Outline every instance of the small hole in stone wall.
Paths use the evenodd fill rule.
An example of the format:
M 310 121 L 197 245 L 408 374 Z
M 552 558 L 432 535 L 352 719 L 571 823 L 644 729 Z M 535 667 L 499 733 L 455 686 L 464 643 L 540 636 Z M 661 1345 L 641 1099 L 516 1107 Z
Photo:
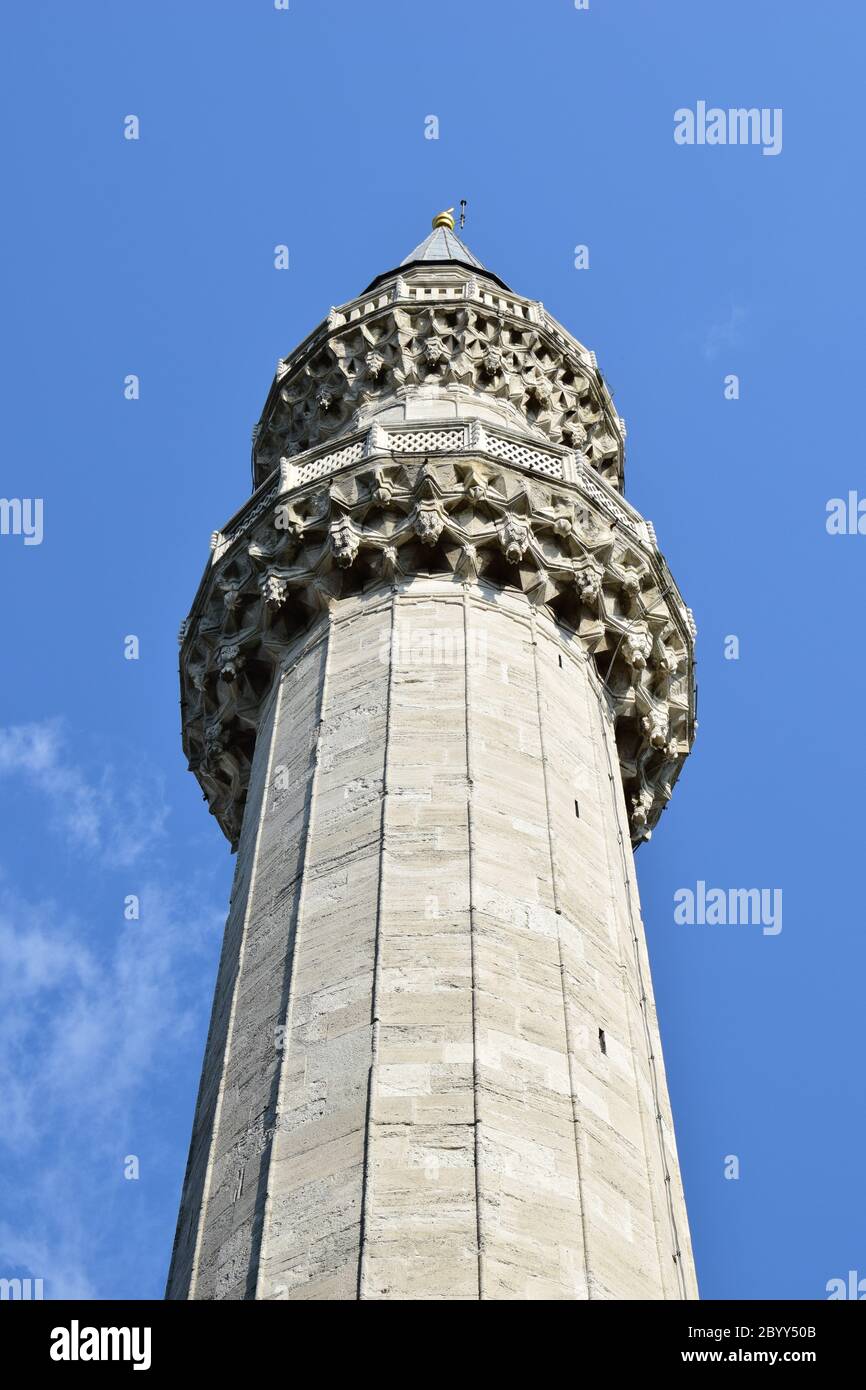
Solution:
M 607 1051 L 606 1042 L 606 1036 L 603 1028 L 599 1028 L 598 1034 L 599 1045 L 601 1053 L 606 1055 Z
M 561 669 L 563 665 L 561 652 L 559 655 L 558 653 L 558 660 L 559 666 Z
M 574 805 L 576 818 L 579 818 L 579 804 L 577 800 L 575 800 Z

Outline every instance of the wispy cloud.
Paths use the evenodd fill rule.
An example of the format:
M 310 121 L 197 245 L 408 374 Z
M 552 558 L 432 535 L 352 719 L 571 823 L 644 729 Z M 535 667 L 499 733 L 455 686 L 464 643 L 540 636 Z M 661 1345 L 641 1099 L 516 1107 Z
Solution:
M 190 1026 L 190 990 L 183 983 L 190 959 L 200 954 L 222 922 L 222 911 L 191 899 L 188 891 L 151 884 L 140 891 L 141 919 L 121 926 L 114 941 L 93 940 L 92 926 L 68 915 L 52 901 L 34 904 L 6 891 L 0 893 L 0 1129 L 6 1147 L 22 1150 L 50 1134 L 52 1124 L 62 1117 L 76 1128 L 84 1114 L 88 1133 L 115 1132 L 119 1113 L 161 1051 L 174 1047 Z
M 50 1240 L 19 1229 L 7 1222 L 0 1222 L 0 1260 L 5 1271 L 24 1270 L 29 1272 L 21 1277 L 45 1280 L 45 1297 L 59 1299 L 92 1299 L 97 1297 L 96 1289 L 86 1270 L 86 1238 L 74 1213 L 65 1204 L 56 1213 L 57 1227 Z M 56 1197 L 56 1189 L 44 1193 L 45 1202 L 50 1202 L 52 1194 Z
M 48 799 L 52 826 L 66 838 L 71 847 L 100 856 L 107 867 L 128 867 L 140 859 L 162 837 L 168 810 L 158 779 L 139 776 L 123 784 L 113 766 L 103 768 L 97 781 L 90 780 L 68 752 L 62 721 L 51 720 L 23 725 L 0 727 L 0 777 L 22 777 Z
M 728 312 L 707 327 L 704 335 L 702 348 L 705 358 L 712 361 L 724 351 L 730 351 L 742 346 L 744 339 L 744 331 L 748 316 L 746 309 L 740 304 L 731 304 Z
M 115 1297 L 137 1265 L 136 1243 L 154 1219 L 160 1182 L 148 1184 L 163 1162 L 165 1146 L 160 1125 L 164 1097 L 176 1083 L 179 1056 L 210 1002 L 201 977 L 210 972 L 225 913 L 211 885 L 180 874 L 173 880 L 152 852 L 132 878 L 125 873 L 106 890 L 114 905 L 110 922 L 97 904 L 105 902 L 107 870 L 128 868 L 158 844 L 167 812 L 159 784 L 150 777 L 111 769 L 93 778 L 69 754 L 62 724 L 55 722 L 0 729 L 0 778 L 23 778 L 36 798 L 35 814 L 74 854 L 72 886 L 39 896 L 30 883 L 23 892 L 0 865 L 0 1194 L 0 1275 L 28 1274 L 45 1280 L 46 1297 Z M 127 1153 L 142 1157 L 141 1182 L 126 1183 L 122 1166 Z M 140 918 L 127 922 L 122 915 L 123 896 L 132 889 L 140 899 Z M 139 1265 L 132 1288 L 145 1276 Z
M 148 1140 L 141 1112 L 152 1104 L 158 1078 L 166 1071 L 203 1008 L 198 965 L 218 937 L 224 919 L 221 907 L 187 886 L 174 890 L 152 883 L 141 890 L 141 920 L 121 926 L 115 939 L 93 940 L 92 925 L 66 913 L 53 901 L 27 902 L 6 887 L 0 893 L 0 1149 L 6 1174 L 13 1163 L 16 1171 L 14 1206 L 20 1219 L 0 1223 L 0 1262 L 6 1271 L 13 1263 L 25 1263 L 34 1277 L 46 1278 L 48 1297 L 62 1296 L 58 1288 L 88 1288 L 88 1264 L 111 1235 L 103 1192 L 120 1189 L 124 1155 Z

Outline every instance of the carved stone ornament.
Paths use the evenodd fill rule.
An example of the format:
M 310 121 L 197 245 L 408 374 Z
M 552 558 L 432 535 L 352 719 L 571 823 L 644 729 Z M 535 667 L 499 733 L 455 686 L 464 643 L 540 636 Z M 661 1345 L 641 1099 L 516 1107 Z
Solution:
M 646 838 L 664 806 L 692 742 L 694 727 L 693 638 L 688 615 L 659 554 L 613 525 L 607 512 L 579 496 L 574 486 L 463 456 L 437 457 L 434 462 L 400 461 L 372 466 L 361 460 L 326 480 L 275 498 L 226 544 L 209 567 L 184 631 L 181 658 L 184 747 L 214 815 L 233 844 L 238 839 L 262 702 L 289 646 L 342 596 L 409 581 L 414 574 L 446 576 L 455 583 L 517 588 L 547 609 L 566 636 L 578 641 L 596 665 L 614 722 L 622 776 L 635 841 Z
M 431 303 L 423 272 L 417 267 L 333 312 L 294 354 L 281 361 L 254 438 L 254 477 L 259 486 L 281 462 L 349 432 L 364 412 L 373 412 L 412 392 L 436 390 L 486 397 L 530 436 L 582 451 L 590 467 L 616 488 L 622 488 L 624 441 L 622 425 L 590 354 L 533 302 L 496 288 L 495 303 L 488 281 L 456 270 L 441 297 Z

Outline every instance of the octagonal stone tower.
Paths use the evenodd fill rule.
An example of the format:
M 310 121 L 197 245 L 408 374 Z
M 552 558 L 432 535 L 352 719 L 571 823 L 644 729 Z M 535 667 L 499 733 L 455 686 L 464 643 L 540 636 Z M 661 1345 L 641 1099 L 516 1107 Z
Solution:
M 427 240 L 326 320 L 279 367 L 254 439 L 254 494 L 220 532 L 181 639 L 183 745 L 213 813 L 238 855 L 167 1292 L 169 1299 L 677 1299 L 698 1297 L 631 852 L 662 812 L 694 736 L 693 624 L 647 523 L 622 497 L 625 431 L 592 355 L 537 303 L 510 291 L 456 237 L 451 214 L 439 214 Z

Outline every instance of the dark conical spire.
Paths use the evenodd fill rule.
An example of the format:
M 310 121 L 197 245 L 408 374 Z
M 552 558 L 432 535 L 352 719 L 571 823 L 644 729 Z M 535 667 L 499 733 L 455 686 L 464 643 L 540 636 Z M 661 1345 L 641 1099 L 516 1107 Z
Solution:
M 399 266 L 378 275 L 367 287 L 368 292 L 385 280 L 406 268 L 417 265 L 462 266 L 482 274 L 507 291 L 508 286 L 500 277 L 491 271 L 477 258 L 454 232 L 453 208 L 439 213 L 433 219 L 431 233 L 400 262 Z
M 402 266 L 425 261 L 456 261 L 484 271 L 484 266 L 454 233 L 453 209 L 438 214 L 433 220 L 431 233 L 402 260 Z
M 384 271 L 368 284 L 366 293 L 385 280 L 414 265 L 465 265 L 470 270 L 478 270 L 504 289 L 510 287 L 472 253 L 455 234 L 455 220 L 452 206 L 444 213 L 437 213 L 432 221 L 432 232 L 393 269 Z

